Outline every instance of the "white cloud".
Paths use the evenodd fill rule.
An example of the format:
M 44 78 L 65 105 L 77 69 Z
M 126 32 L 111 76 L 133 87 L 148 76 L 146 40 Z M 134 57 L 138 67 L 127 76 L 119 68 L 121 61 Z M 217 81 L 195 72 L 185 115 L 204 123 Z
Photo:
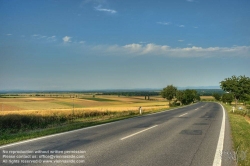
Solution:
M 99 11 L 106 12 L 113 14 L 117 13 L 117 11 L 112 9 L 109 9 L 101 8 L 101 5 L 100 5 L 96 7 L 95 6 L 95 10 Z
M 47 40 L 50 41 L 56 41 L 56 36 L 54 35 L 50 37 L 47 37 Z
M 172 23 L 168 22 L 157 22 L 157 24 L 166 25 L 170 25 Z
M 122 47 L 126 49 L 124 50 L 127 50 L 132 53 L 140 53 L 142 50 L 142 45 L 141 44 L 137 44 L 133 43 L 134 44 L 129 44 Z
M 85 41 L 81 41 L 78 43 L 83 44 L 85 43 Z
M 180 42 L 184 42 L 184 40 L 177 40 Z
M 183 25 L 179 25 L 179 27 L 184 28 L 182 27 L 186 27 Z
M 194 0 L 185 0 L 188 2 L 194 2 Z
M 183 48 L 176 47 L 176 48 L 171 47 L 167 45 L 157 45 L 153 43 L 142 45 L 144 44 L 131 43 L 133 44 L 128 44 L 123 46 L 115 45 L 108 46 L 106 45 L 101 45 L 90 48 L 94 51 L 105 53 L 108 55 L 134 56 L 141 56 L 145 55 L 160 56 L 181 57 L 205 57 L 234 56 L 250 56 L 250 46 L 244 46 L 222 47 L 210 47 L 206 48 L 194 46 L 191 46 Z
M 5 34 L 8 36 L 12 36 L 12 34 Z
M 62 38 L 65 44 L 66 43 L 71 42 L 70 38 L 71 40 L 71 38 L 72 37 L 66 36 Z
M 37 37 L 38 39 L 42 39 L 47 38 L 47 36 L 39 35 Z

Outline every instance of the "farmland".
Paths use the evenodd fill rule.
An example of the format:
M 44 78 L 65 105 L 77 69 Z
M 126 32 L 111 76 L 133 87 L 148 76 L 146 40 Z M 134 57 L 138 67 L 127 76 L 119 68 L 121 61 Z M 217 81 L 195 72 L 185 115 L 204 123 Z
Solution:
M 11 96 L 2 98 L 0 98 L 0 115 L 13 114 L 23 114 L 30 113 L 43 114 L 47 114 L 55 112 L 65 112 L 74 110 L 83 111 L 91 110 L 98 111 L 133 111 L 138 110 L 138 107 L 142 106 L 144 110 L 147 111 L 154 109 L 168 108 L 167 102 L 159 96 L 155 96 L 150 98 L 150 100 L 145 100 L 145 98 L 140 96 L 128 97 L 123 96 L 119 97 L 114 95 L 98 95 L 94 96 L 91 94 L 79 95 L 58 95 L 55 97 L 47 95 L 43 96 L 31 96 L 28 94 L 16 97 Z
M 143 112 L 146 113 L 154 112 L 168 109 L 168 102 L 159 96 L 150 96 L 150 100 L 145 100 L 145 96 L 130 96 L 106 95 L 84 94 L 63 94 L 17 94 L 16 95 L 10 94 L 1 95 L 0 100 L 0 145 L 8 143 L 55 133 L 61 132 L 108 122 L 139 115 L 139 107 L 142 107 Z

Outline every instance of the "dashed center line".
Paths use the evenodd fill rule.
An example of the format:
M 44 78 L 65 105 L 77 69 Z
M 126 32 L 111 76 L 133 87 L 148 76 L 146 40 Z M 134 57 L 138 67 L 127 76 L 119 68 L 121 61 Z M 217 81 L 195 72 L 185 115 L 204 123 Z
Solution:
M 146 129 L 140 131 L 130 135 L 122 138 L 119 140 L 123 140 L 136 135 L 143 132 L 153 128 L 159 125 L 155 125 L 155 126 L 150 127 Z
M 180 117 L 181 117 L 189 113 L 186 113 L 179 116 Z

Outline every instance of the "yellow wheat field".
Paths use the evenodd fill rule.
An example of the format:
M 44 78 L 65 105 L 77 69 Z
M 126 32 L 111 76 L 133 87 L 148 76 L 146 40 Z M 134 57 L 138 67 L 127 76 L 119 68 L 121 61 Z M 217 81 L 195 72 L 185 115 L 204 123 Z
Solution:
M 102 112 L 110 111 L 114 112 L 119 111 L 139 111 L 139 107 L 142 107 L 143 111 L 147 112 L 157 110 L 164 109 L 168 108 L 168 102 L 159 96 L 149 98 L 151 99 L 146 101 L 144 97 L 120 97 L 112 95 L 108 96 L 97 96 L 93 99 L 93 95 L 82 95 L 77 98 L 63 97 L 33 97 L 35 96 L 30 97 L 28 96 L 16 98 L 0 98 L 0 115 L 16 114 L 29 115 L 39 115 L 43 116 L 56 115 L 68 115 L 73 113 L 76 114 L 80 114 L 84 112 L 91 112 L 95 111 Z

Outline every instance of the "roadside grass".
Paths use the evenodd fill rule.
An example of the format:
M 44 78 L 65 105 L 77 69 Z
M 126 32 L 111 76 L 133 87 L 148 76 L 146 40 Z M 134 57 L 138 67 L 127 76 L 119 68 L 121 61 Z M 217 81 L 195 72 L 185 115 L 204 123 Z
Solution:
M 233 113 L 232 110 L 232 106 L 224 104 L 223 105 L 227 110 L 229 117 L 230 124 L 231 126 L 232 138 L 234 145 L 234 151 L 237 152 L 237 162 L 239 166 L 250 166 L 250 123 L 247 121 L 248 117 L 247 118 L 245 114 L 239 114 L 236 112 Z
M 17 118 L 9 117 L 15 121 L 19 120 L 19 123 L 12 124 L 12 126 L 1 128 L 5 126 L 1 122 L 0 137 L 0 145 L 2 145 L 20 141 L 33 138 L 49 135 L 64 132 L 82 128 L 106 123 L 115 121 L 131 117 L 136 115 L 136 113 L 131 111 L 132 112 L 126 112 L 108 112 L 104 114 L 96 112 L 90 112 L 89 117 L 85 117 L 73 119 L 77 117 L 68 117 L 72 119 L 58 118 L 54 117 L 50 116 L 45 118 L 39 117 L 35 118 L 31 116 L 15 117 Z M 24 120 L 29 121 L 33 125 L 21 123 L 23 119 Z M 18 124 L 21 127 L 17 127 Z M 0 121 L 3 122 L 1 118 Z M 36 122 L 34 123 L 31 122 Z

